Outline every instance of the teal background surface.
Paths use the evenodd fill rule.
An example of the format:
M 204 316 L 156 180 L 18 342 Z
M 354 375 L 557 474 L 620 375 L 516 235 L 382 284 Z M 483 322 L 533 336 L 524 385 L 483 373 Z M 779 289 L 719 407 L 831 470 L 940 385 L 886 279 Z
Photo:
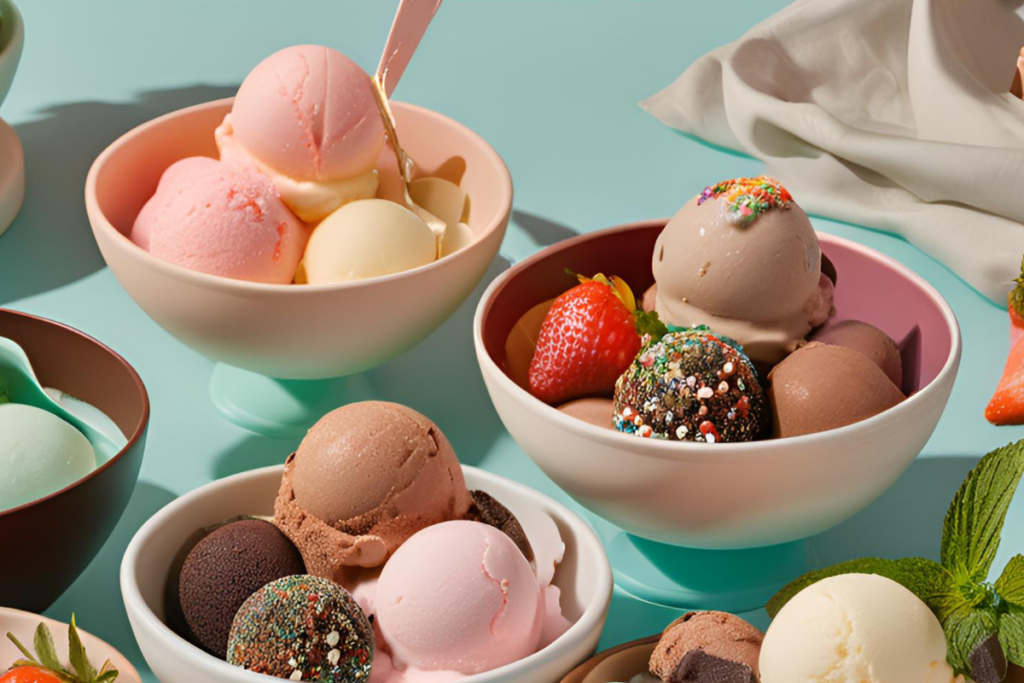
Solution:
M 84 177 L 95 156 L 121 133 L 159 114 L 232 93 L 251 67 L 273 51 L 295 43 L 323 43 L 342 50 L 368 70 L 375 69 L 396 5 L 395 1 L 201 0 L 21 0 L 28 35 L 21 69 L 0 114 L 18 130 L 27 154 L 27 200 L 20 216 L 0 242 L 0 305 L 60 320 L 98 337 L 133 362 L 149 388 L 153 407 L 150 439 L 138 487 L 114 535 L 80 579 L 47 613 L 65 621 L 74 610 L 82 626 L 120 648 L 151 682 L 122 607 L 117 574 L 121 557 L 133 533 L 150 515 L 175 497 L 214 479 L 282 461 L 298 442 L 257 437 L 220 419 L 206 390 L 213 364 L 172 339 L 143 314 L 104 266 L 89 229 L 83 202 Z M 787 3 L 781 0 L 549 2 L 447 0 L 395 94 L 397 98 L 438 110 L 472 127 L 504 156 L 516 185 L 515 211 L 501 255 L 488 272 L 487 282 L 517 259 L 573 234 L 671 213 L 712 181 L 760 172 L 758 161 L 711 148 L 665 128 L 638 107 L 637 102 L 666 85 L 701 54 L 731 40 Z M 820 564 L 863 555 L 937 555 L 942 516 L 957 486 L 980 454 L 1024 436 L 1024 428 L 993 428 L 981 413 L 998 379 L 1008 347 L 1006 313 L 978 295 L 943 266 L 900 238 L 816 217 L 817 229 L 857 240 L 899 260 L 929 280 L 952 304 L 964 332 L 964 358 L 949 407 L 922 456 L 887 494 L 856 518 L 814 540 L 811 548 Z M 463 462 L 500 473 L 567 500 L 515 445 L 491 408 L 473 353 L 470 320 L 486 281 L 449 321 L 418 348 L 374 371 L 353 377 L 347 383 L 347 400 L 380 399 L 399 401 L 424 412 L 442 426 Z M 617 592 L 602 646 L 658 632 L 673 613 Z M 1024 500 L 1012 508 L 997 568 L 1024 547 Z M 764 626 L 764 613 L 751 616 Z

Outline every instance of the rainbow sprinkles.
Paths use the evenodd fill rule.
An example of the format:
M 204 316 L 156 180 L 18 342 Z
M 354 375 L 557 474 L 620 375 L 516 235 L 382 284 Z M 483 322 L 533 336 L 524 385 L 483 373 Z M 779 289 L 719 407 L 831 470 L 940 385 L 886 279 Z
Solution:
M 792 200 L 790 193 L 777 181 L 766 176 L 762 176 L 755 178 L 736 178 L 705 188 L 698 198 L 698 206 L 710 199 L 724 198 L 728 205 L 728 218 L 734 222 L 743 225 L 748 225 L 763 213 L 774 207 L 788 208 Z

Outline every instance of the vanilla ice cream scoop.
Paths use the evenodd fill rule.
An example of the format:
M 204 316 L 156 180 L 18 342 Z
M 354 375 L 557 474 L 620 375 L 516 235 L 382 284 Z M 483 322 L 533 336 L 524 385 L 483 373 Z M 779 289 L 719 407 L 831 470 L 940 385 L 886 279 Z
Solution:
M 307 245 L 298 281 L 313 284 L 349 281 L 388 275 L 408 270 L 433 262 L 437 255 L 437 239 L 433 231 L 412 211 L 391 201 L 380 199 L 365 199 L 348 203 L 335 211 L 316 227 Z
M 741 178 L 717 184 L 686 204 L 668 223 L 656 242 L 653 258 L 653 272 L 657 285 L 653 296 L 655 308 L 665 323 L 681 327 L 704 325 L 739 342 L 752 360 L 763 365 L 772 366 L 794 350 L 813 328 L 824 324 L 833 312 L 833 284 L 821 271 L 822 253 L 808 217 L 779 182 L 763 177 L 754 179 Z
M 765 636 L 760 655 L 761 683 L 950 683 L 959 680 L 946 660 L 947 646 L 942 627 L 927 605 L 906 588 L 891 580 L 877 575 L 849 574 L 829 578 L 809 586 L 789 601 L 776 616 Z

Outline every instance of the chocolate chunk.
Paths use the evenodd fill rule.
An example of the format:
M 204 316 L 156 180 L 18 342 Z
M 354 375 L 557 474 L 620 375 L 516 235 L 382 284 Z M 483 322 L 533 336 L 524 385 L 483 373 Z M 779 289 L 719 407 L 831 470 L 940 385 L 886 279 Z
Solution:
M 1001 644 L 996 633 L 974 647 L 970 656 L 971 678 L 977 683 L 1001 683 L 1007 677 L 1008 664 Z
M 698 648 L 687 653 L 681 660 L 676 669 L 670 677 L 668 683 L 758 683 L 754 672 L 748 665 L 711 655 Z
M 493 527 L 503 532 L 516 544 L 528 561 L 532 561 L 534 557 L 533 551 L 525 532 L 516 517 L 505 507 L 491 496 L 483 491 L 470 491 L 472 501 L 466 519 L 483 523 Z

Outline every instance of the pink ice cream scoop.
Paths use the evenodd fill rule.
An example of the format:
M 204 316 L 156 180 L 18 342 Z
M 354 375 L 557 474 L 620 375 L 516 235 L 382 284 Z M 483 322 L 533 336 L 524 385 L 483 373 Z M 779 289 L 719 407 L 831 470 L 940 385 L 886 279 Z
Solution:
M 544 603 L 536 575 L 524 556 L 509 537 L 497 529 L 477 522 L 453 521 L 428 527 L 408 540 L 389 560 L 380 576 L 375 599 L 378 623 L 396 667 L 475 674 L 498 668 L 534 653 L 540 643 L 544 616 Z
M 134 223 L 131 238 L 136 244 L 163 260 L 201 272 L 237 279 L 276 284 L 291 284 L 308 239 L 308 230 L 282 202 L 274 186 L 262 175 L 230 167 L 212 158 L 194 157 L 178 161 L 165 171 L 154 195 L 144 206 Z
M 340 52 L 324 46 L 302 45 L 287 48 L 272 55 L 255 67 L 242 83 L 230 113 L 215 133 L 222 158 L 227 163 L 245 165 L 254 164 L 274 182 L 286 203 L 306 222 L 317 223 L 348 200 L 374 197 L 379 181 L 374 169 L 385 142 L 384 126 L 369 76 L 354 62 Z
M 340 52 L 324 46 L 300 45 L 284 49 L 268 57 L 252 70 L 240 87 L 231 114 L 235 136 L 257 159 L 278 172 L 299 180 L 318 180 L 348 178 L 372 170 L 384 143 L 384 130 L 369 76 L 354 62 Z

